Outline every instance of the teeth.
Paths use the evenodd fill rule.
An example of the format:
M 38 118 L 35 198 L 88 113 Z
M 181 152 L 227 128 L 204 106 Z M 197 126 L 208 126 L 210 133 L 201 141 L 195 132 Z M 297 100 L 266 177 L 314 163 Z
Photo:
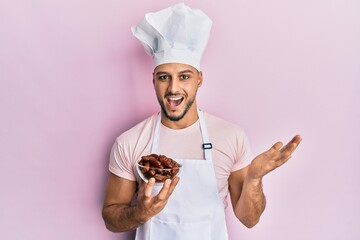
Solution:
M 181 97 L 169 97 L 169 100 L 173 101 L 177 101 L 183 98 Z

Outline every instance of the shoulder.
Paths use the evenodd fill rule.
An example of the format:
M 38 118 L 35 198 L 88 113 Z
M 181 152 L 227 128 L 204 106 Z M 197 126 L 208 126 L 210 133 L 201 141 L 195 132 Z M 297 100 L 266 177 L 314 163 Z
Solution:
M 246 134 L 244 130 L 238 125 L 208 113 L 204 112 L 204 117 L 207 127 L 209 134 L 210 141 L 213 143 L 214 154 L 216 157 L 217 164 L 219 169 L 226 169 L 227 171 L 225 175 L 227 175 L 231 172 L 238 170 L 244 167 L 250 163 L 252 156 L 249 142 Z
M 207 112 L 203 112 L 205 122 L 209 130 L 209 132 L 221 133 L 221 135 L 232 135 L 236 136 L 244 135 L 245 133 L 243 129 L 238 125 L 229 121 L 214 115 Z
M 121 134 L 121 135 L 116 138 L 116 142 L 120 145 L 128 144 L 132 145 L 139 141 L 139 139 L 148 138 L 150 138 L 152 134 L 154 126 L 155 126 L 157 116 L 157 112 L 149 117 L 138 123 L 134 126 Z
M 215 151 L 217 147 L 219 151 L 223 151 L 227 152 L 229 156 L 232 156 L 232 159 L 236 159 L 243 158 L 246 151 L 250 156 L 250 146 L 247 135 L 243 129 L 238 125 L 218 117 L 211 114 L 205 112 L 204 115 L 205 122 L 207 126 L 209 137 L 215 147 Z

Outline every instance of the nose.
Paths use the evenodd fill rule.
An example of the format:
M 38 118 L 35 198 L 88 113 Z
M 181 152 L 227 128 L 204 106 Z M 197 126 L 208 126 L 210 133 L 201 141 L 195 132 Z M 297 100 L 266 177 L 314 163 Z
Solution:
M 168 92 L 172 94 L 176 94 L 178 92 L 179 88 L 179 84 L 177 79 L 176 78 L 172 78 L 169 82 L 168 88 Z

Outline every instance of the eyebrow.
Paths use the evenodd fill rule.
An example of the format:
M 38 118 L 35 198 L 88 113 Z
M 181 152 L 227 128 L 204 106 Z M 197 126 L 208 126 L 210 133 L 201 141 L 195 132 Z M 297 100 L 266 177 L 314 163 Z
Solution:
M 180 71 L 179 74 L 189 73 L 193 73 L 194 72 L 188 69 L 186 70 Z M 160 71 L 156 73 L 157 76 L 165 74 L 170 74 L 170 73 L 162 71 Z

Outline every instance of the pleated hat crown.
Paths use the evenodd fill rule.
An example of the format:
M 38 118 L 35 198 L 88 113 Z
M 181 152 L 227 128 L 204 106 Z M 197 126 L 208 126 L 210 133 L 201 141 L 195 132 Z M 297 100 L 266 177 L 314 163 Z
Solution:
M 183 3 L 181 3 L 153 13 L 147 13 L 139 24 L 131 28 L 133 34 L 142 44 L 149 55 L 153 57 L 154 67 L 167 63 L 179 63 L 191 65 L 198 70 L 200 70 L 200 61 L 207 44 L 209 38 L 212 25 L 211 19 L 202 11 L 198 9 L 193 9 L 187 6 Z

